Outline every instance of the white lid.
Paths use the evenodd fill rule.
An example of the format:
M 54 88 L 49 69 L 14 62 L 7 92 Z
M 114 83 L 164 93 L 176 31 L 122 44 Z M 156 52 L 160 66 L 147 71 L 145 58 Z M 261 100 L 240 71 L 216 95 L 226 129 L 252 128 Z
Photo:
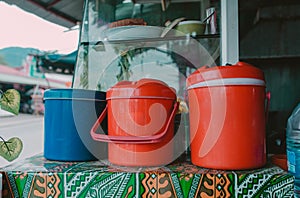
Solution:
M 187 88 L 190 89 L 203 87 L 218 86 L 237 85 L 246 85 L 261 86 L 265 86 L 265 81 L 261 80 L 262 79 L 250 78 L 220 78 L 222 79 L 217 79 L 205 81 L 200 82 L 192 85 Z

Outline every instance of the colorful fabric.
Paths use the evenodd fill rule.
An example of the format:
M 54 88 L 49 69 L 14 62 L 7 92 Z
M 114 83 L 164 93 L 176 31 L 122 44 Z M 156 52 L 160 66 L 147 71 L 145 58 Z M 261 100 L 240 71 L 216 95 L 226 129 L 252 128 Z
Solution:
M 239 198 L 262 197 L 293 197 L 293 187 L 294 177 L 278 167 L 271 165 L 258 169 L 247 171 L 225 171 L 206 169 L 195 166 L 188 162 L 176 163 L 162 167 L 141 168 L 117 167 L 112 165 L 105 161 L 83 162 L 79 163 L 48 161 L 40 155 L 28 159 L 22 162 L 13 164 L 1 170 L 3 177 L 3 197 L 21 198 L 34 197 L 45 197 L 50 198 L 75 197 L 110 198 L 114 197 L 118 198 L 141 197 L 150 198 L 167 197 L 190 198 L 199 197 L 203 198 L 208 197 L 235 197 Z

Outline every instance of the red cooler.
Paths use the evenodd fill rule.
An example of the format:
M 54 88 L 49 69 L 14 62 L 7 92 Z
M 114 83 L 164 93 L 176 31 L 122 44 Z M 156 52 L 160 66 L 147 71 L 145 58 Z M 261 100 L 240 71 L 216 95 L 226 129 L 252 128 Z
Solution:
M 265 87 L 265 81 L 263 72 L 259 69 L 243 62 L 239 62 L 235 65 L 229 66 L 201 67 L 187 78 L 187 83 L 190 112 L 191 159 L 193 164 L 206 168 L 232 170 L 252 169 L 264 166 L 266 162 L 265 102 L 266 98 Z
M 135 82 L 123 81 L 118 83 L 107 91 L 107 106 L 103 113 L 99 118 L 92 129 L 91 134 L 94 140 L 100 141 L 109 142 L 108 158 L 111 163 L 123 166 L 156 166 L 165 165 L 173 161 L 173 143 L 172 139 L 174 135 L 174 119 L 178 106 L 176 99 L 176 93 L 174 89 L 168 86 L 162 81 L 151 79 L 143 79 Z M 95 132 L 102 120 L 102 116 L 107 114 L 108 118 L 108 136 Z

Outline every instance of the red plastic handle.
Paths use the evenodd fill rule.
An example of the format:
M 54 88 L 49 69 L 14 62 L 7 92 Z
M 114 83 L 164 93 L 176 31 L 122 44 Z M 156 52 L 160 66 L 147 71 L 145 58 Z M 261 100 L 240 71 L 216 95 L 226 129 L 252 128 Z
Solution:
M 265 119 L 266 125 L 268 121 L 269 110 L 270 104 L 271 94 L 269 90 L 266 94 L 267 103 L 266 104 Z
M 174 103 L 174 107 L 169 119 L 163 132 L 156 135 L 150 136 L 114 136 L 101 134 L 97 134 L 96 132 L 99 126 L 107 113 L 107 105 L 93 126 L 90 132 L 91 135 L 94 140 L 103 142 L 122 143 L 126 144 L 131 143 L 137 144 L 156 143 L 161 141 L 163 137 L 167 134 L 169 127 L 177 111 L 179 106 L 178 102 Z

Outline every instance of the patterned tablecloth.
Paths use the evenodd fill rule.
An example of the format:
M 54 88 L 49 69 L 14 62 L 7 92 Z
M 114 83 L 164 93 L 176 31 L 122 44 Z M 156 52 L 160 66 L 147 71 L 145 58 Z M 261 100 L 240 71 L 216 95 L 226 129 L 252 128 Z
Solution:
M 248 197 L 293 197 L 294 178 L 289 174 L 278 167 L 273 165 L 268 165 L 264 168 L 245 171 L 225 171 L 206 169 L 201 168 L 193 165 L 189 162 L 178 162 L 164 167 L 138 168 L 126 168 L 113 166 L 105 161 L 81 162 L 82 163 L 49 161 L 44 159 L 42 155 L 38 155 L 33 157 L 6 167 L 1 169 L 3 176 L 3 197 L 46 197 L 50 198 L 59 197 L 99 197 L 103 198 L 122 197 L 177 197 L 181 198 L 186 197 Z

